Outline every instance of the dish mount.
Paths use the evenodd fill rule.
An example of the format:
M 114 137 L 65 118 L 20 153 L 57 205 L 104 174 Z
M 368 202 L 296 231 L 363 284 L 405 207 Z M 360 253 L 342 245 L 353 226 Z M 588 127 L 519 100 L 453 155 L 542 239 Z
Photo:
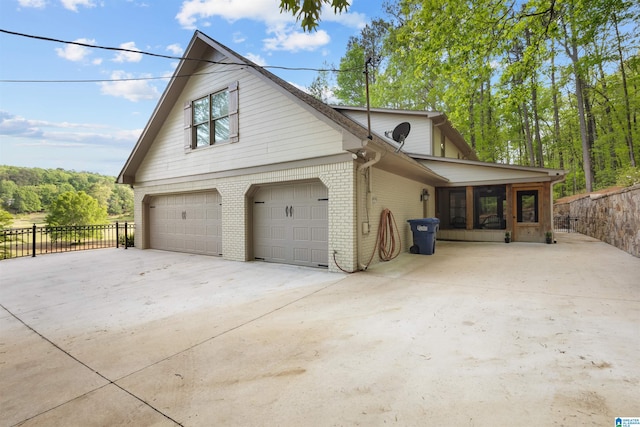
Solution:
M 396 153 L 400 151 L 404 144 L 406 138 L 409 134 L 411 127 L 409 122 L 402 122 L 396 126 L 392 132 L 392 139 L 400 144 L 396 150 Z

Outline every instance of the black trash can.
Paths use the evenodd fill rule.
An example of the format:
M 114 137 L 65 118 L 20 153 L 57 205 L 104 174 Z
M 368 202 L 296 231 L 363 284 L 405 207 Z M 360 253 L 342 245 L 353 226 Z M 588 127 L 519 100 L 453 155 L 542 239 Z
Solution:
M 416 254 L 432 255 L 435 251 L 436 237 L 436 233 L 439 227 L 439 218 L 423 218 L 421 219 L 411 219 L 407 221 L 410 225 L 413 236 L 413 245 L 410 249 L 410 252 Z

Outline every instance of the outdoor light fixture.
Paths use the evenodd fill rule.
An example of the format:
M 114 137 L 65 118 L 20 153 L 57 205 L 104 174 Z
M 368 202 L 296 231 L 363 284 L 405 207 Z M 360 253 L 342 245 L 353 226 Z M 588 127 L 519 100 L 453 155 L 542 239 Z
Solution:
M 430 193 L 429 193 L 428 189 L 423 189 L 420 196 L 420 200 L 426 202 L 428 201 L 430 197 Z

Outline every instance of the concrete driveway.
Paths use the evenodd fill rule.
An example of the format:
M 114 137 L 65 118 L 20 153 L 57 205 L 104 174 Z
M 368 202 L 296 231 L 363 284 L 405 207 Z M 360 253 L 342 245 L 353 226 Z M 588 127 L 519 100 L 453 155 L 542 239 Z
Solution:
M 614 425 L 615 416 L 640 416 L 640 260 L 601 242 L 576 234 L 560 234 L 556 245 L 438 242 L 434 256 L 403 254 L 398 259 L 349 276 L 320 270 L 262 263 L 237 263 L 211 257 L 146 250 L 105 249 L 0 261 L 0 425 L 51 426 L 203 426 L 220 425 L 247 426 L 458 425 L 484 426 L 503 425 Z

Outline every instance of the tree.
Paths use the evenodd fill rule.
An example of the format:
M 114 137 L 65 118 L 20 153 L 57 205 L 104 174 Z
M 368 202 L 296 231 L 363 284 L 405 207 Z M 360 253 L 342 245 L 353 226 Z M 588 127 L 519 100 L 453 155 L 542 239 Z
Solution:
M 98 201 L 81 190 L 80 192 L 66 192 L 59 195 L 51 205 L 49 213 L 45 219 L 48 226 L 66 226 L 97 225 L 108 223 L 108 219 L 106 207 L 100 205 Z
M 85 226 L 107 224 L 108 220 L 107 211 L 105 206 L 101 206 L 98 201 L 82 191 L 78 192 L 67 192 L 63 193 L 51 204 L 49 212 L 45 219 L 50 237 L 54 241 L 60 239 L 71 242 L 79 242 L 84 239 L 92 237 L 98 239 L 102 238 L 102 232 L 93 228 Z
M 319 71 L 316 77 L 308 88 L 309 93 L 317 99 L 325 103 L 331 102 L 333 95 L 333 90 L 331 82 L 330 74 L 329 70 L 330 66 L 326 61 L 323 65 L 325 69 Z
M 311 31 L 316 28 L 320 20 L 320 14 L 323 3 L 332 7 L 335 13 L 346 11 L 349 6 L 349 0 L 306 0 L 302 1 L 298 0 L 280 0 L 280 8 L 281 12 L 290 12 L 297 20 L 301 22 L 301 26 L 304 31 Z
M 8 212 L 1 208 L 0 209 L 0 229 L 7 228 L 10 226 L 13 221 L 13 216 Z
M 11 209 L 17 213 L 30 213 L 42 211 L 42 206 L 40 198 L 36 190 L 37 186 L 25 186 L 23 187 L 18 187 L 14 193 L 14 198 Z

